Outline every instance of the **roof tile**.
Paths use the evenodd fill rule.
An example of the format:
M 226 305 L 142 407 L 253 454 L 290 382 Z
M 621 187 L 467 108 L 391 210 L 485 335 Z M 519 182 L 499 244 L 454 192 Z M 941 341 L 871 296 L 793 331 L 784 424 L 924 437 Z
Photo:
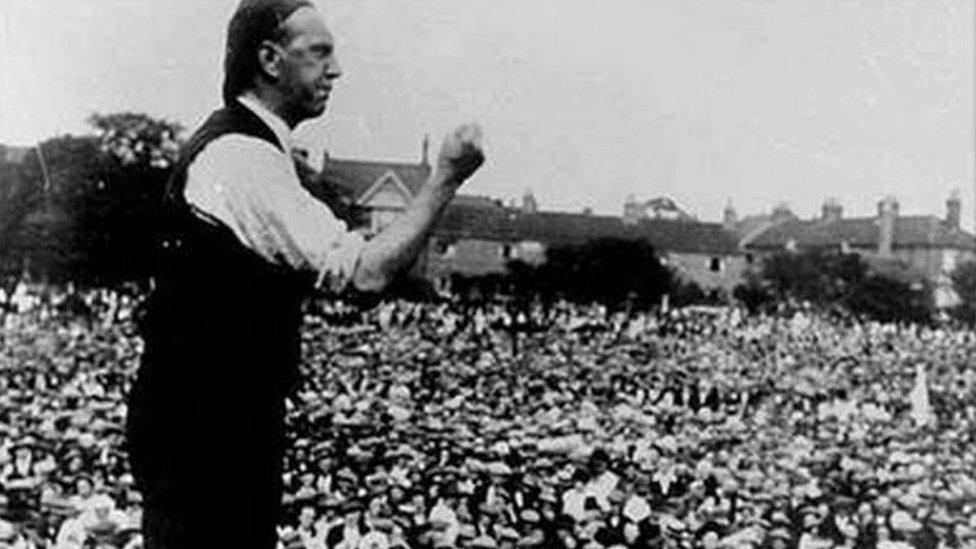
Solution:
M 792 239 L 798 247 L 817 247 L 840 246 L 843 241 L 851 246 L 862 247 L 877 247 L 880 233 L 878 218 L 874 217 L 846 218 L 829 222 L 821 220 L 806 221 L 800 220 L 792 220 L 770 227 L 749 242 L 748 248 L 782 248 Z M 976 236 L 963 230 L 950 228 L 935 216 L 901 216 L 896 219 L 892 244 L 896 247 L 946 247 L 976 250 Z
M 489 207 L 452 203 L 436 226 L 434 234 L 456 238 L 472 238 L 505 241 L 537 241 L 548 245 L 578 243 L 598 238 L 646 239 L 657 249 L 672 252 L 730 255 L 740 254 L 735 235 L 717 223 L 703 223 L 695 221 L 659 220 L 644 219 L 633 225 L 625 224 L 621 217 L 559 212 L 526 213 L 516 209 L 499 206 Z

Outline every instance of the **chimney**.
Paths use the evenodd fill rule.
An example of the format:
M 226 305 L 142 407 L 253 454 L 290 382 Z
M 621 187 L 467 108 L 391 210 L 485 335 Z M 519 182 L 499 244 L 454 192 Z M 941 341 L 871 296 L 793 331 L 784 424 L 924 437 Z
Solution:
M 538 203 L 536 199 L 531 191 L 527 189 L 522 197 L 522 209 L 523 213 L 528 213 L 530 214 L 538 212 Z
M 422 146 L 421 165 L 429 167 L 429 160 L 428 156 L 429 150 L 429 135 L 425 134 L 422 142 Z
M 625 224 L 633 225 L 637 224 L 642 214 L 640 205 L 636 201 L 634 195 L 628 195 L 624 205 L 623 220 Z
M 725 207 L 723 210 L 723 227 L 727 230 L 734 231 L 737 224 L 737 214 L 732 204 L 732 200 L 728 199 Z
M 794 217 L 794 215 L 789 207 L 786 203 L 778 203 L 774 208 L 772 212 L 772 217 L 773 221 L 777 222 L 785 220 L 785 219 Z
M 842 217 L 843 208 L 837 198 L 829 198 L 822 204 L 822 211 L 821 220 L 825 222 L 832 222 L 840 220 Z
M 890 195 L 878 202 L 878 220 L 879 228 L 878 251 L 879 255 L 886 256 L 890 256 L 893 250 L 895 226 L 898 215 L 899 206 L 895 197 Z
M 945 224 L 951 229 L 960 229 L 961 211 L 961 202 L 958 190 L 954 190 L 950 195 L 946 202 L 946 215 Z
M 899 212 L 899 205 L 896 198 L 892 195 L 888 195 L 880 201 L 878 203 L 878 215 L 880 219 L 885 209 L 891 209 L 893 212 L 895 217 L 897 217 Z

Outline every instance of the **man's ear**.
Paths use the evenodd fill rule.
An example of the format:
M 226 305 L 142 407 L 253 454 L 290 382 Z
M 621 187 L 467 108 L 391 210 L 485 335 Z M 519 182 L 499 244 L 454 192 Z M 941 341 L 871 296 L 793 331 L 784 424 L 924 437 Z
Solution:
M 282 49 L 276 44 L 265 39 L 258 48 L 257 53 L 259 70 L 263 75 L 272 80 L 277 81 L 281 74 L 282 58 Z

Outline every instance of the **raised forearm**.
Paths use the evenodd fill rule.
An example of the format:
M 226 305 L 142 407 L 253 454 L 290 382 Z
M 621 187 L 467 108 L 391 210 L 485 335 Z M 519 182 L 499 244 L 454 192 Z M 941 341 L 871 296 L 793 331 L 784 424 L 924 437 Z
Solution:
M 421 251 L 426 239 L 444 208 L 454 196 L 457 186 L 443 180 L 443 176 L 436 171 L 414 198 L 407 210 L 374 238 L 367 243 L 362 252 L 359 264 L 353 277 L 353 283 L 359 291 L 378 292 L 386 288 L 397 274 L 410 265 Z
M 485 159 L 480 145 L 481 133 L 477 125 L 470 124 L 461 126 L 445 139 L 438 157 L 438 161 L 431 177 L 417 194 L 405 213 L 367 244 L 362 250 L 359 263 L 352 280 L 354 286 L 361 291 L 378 292 L 386 288 L 398 273 L 410 265 L 420 252 L 431 229 L 460 186 L 480 167 Z

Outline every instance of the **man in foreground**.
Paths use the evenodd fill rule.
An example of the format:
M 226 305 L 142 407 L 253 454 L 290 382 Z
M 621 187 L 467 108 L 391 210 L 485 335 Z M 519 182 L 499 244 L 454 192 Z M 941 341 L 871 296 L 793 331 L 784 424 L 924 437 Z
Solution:
M 188 140 L 166 192 L 155 285 L 142 326 L 145 348 L 138 376 L 129 397 L 128 438 L 133 471 L 146 500 L 143 528 L 147 549 L 209 547 L 274 548 L 281 497 L 281 472 L 284 441 L 284 398 L 298 378 L 300 300 L 317 285 L 337 291 L 380 292 L 417 256 L 429 231 L 458 188 L 483 162 L 478 127 L 464 125 L 446 139 L 431 177 L 402 216 L 367 243 L 302 188 L 293 163 L 290 131 L 301 121 L 322 115 L 335 80 L 340 76 L 331 33 L 309 0 L 242 0 L 229 25 L 225 60 L 224 105 Z

